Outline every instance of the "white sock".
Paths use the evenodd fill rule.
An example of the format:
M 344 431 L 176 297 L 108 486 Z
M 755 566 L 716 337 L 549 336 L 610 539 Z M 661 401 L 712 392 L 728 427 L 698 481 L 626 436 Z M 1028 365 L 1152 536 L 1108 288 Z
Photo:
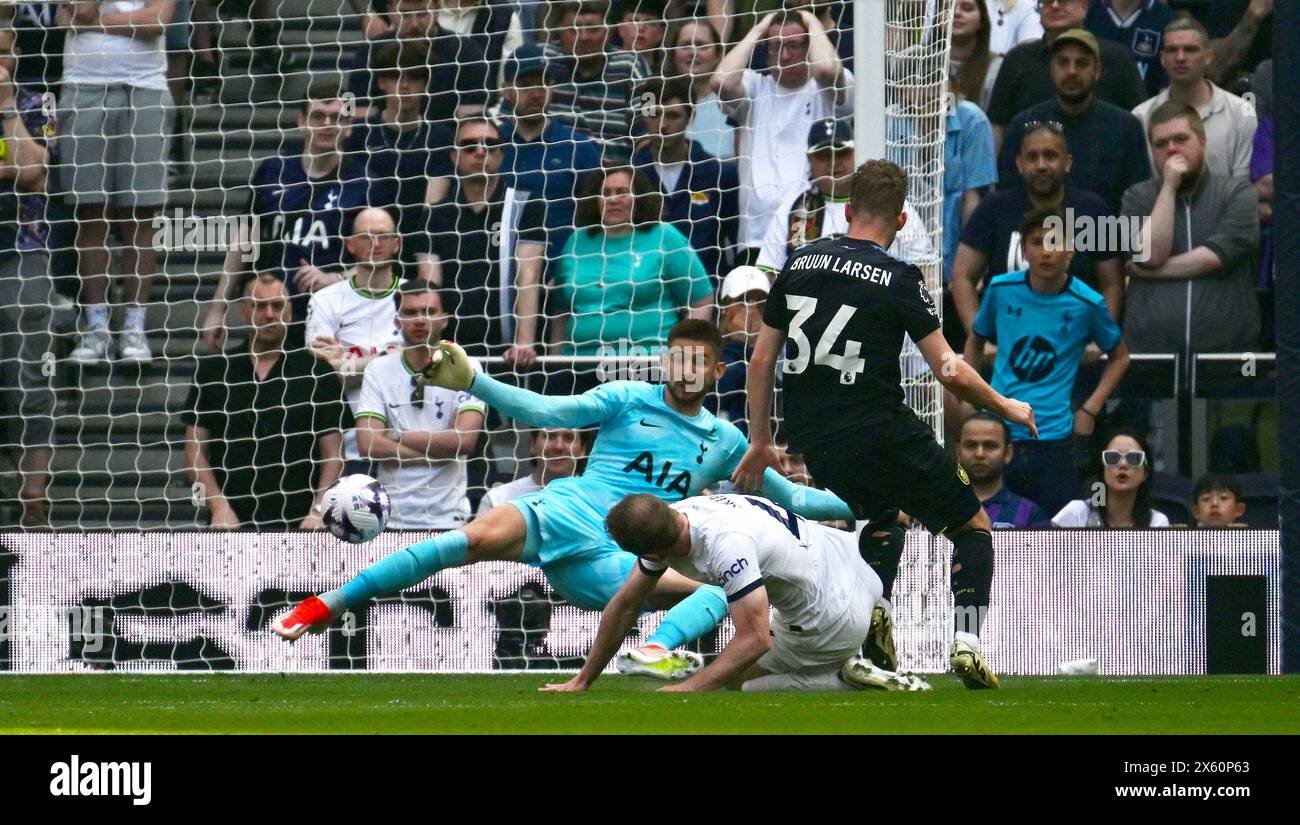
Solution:
M 98 304 L 85 305 L 85 315 L 88 328 L 101 328 L 106 329 L 109 323 L 110 312 L 108 303 L 102 303 Z
M 138 305 L 129 305 L 125 311 L 125 328 L 143 331 L 145 327 L 146 309 Z
M 775 674 L 759 677 L 746 681 L 742 686 L 742 692 L 779 692 L 794 691 L 817 692 L 848 691 L 855 689 L 841 680 L 837 670 L 810 676 L 796 673 L 788 674 Z
M 979 639 L 977 635 L 964 631 L 955 631 L 954 636 L 954 641 L 961 641 L 966 643 L 978 650 L 980 649 Z

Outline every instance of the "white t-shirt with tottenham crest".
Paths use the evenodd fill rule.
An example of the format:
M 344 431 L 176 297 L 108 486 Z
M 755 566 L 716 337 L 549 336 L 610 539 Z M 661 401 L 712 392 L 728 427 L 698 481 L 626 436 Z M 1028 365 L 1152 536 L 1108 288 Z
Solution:
M 814 121 L 827 117 L 848 117 L 852 112 L 853 93 L 851 73 L 845 68 L 841 82 L 845 85 L 844 103 L 836 105 L 836 88 L 824 88 L 811 78 L 795 89 L 780 86 L 773 74 L 746 69 L 743 76 L 743 97 L 722 103 L 722 111 L 740 123 L 739 179 L 740 235 L 739 242 L 742 247 L 761 247 L 770 219 L 785 195 L 806 187 L 808 178 L 808 133 Z
M 382 422 L 393 438 L 410 431 L 439 432 L 454 429 L 459 415 L 473 411 L 486 415 L 486 403 L 467 392 L 425 385 L 420 395 L 422 403 L 415 401 L 414 373 L 401 351 L 374 359 L 365 369 L 354 414 L 357 419 L 373 418 Z M 387 526 L 397 529 L 455 529 L 470 521 L 471 511 L 466 495 L 468 482 L 465 458 L 457 457 L 426 462 L 398 462 L 390 460 L 376 462 L 378 479 L 389 492 L 392 508 Z M 469 359 L 477 371 L 482 367 L 473 359 Z
M 387 290 L 375 292 L 357 287 L 353 278 L 320 289 L 309 301 L 305 326 L 305 339 L 309 346 L 319 337 L 326 336 L 334 339 L 349 353 L 359 356 L 375 355 L 400 346 L 402 342 L 396 319 L 396 304 L 393 297 L 399 286 L 397 278 Z M 344 455 L 347 460 L 359 459 L 354 430 L 348 430 L 344 435 Z M 345 395 L 355 418 L 359 412 L 358 404 L 361 388 L 355 385 L 345 389 Z

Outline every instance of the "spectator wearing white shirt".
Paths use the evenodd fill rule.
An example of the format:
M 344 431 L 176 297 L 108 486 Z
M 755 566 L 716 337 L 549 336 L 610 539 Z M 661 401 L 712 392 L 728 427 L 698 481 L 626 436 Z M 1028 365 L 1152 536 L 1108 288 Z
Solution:
M 1094 492 L 1087 498 L 1071 501 L 1052 518 L 1052 526 L 1060 528 L 1104 527 L 1111 529 L 1133 529 L 1166 528 L 1170 526 L 1168 516 L 1151 507 L 1152 453 L 1144 438 L 1134 430 L 1122 428 L 1115 431 L 1105 443 L 1105 449 L 1101 452 L 1098 470 L 1101 482 L 1093 485 Z
M 532 468 L 530 473 L 515 480 L 494 486 L 482 497 L 476 512 L 476 516 L 482 516 L 496 506 L 540 490 L 552 480 L 578 475 L 588 453 L 588 447 L 581 431 L 562 428 L 538 428 L 533 431 L 530 446 L 530 452 L 533 458 Z
M 446 530 L 462 527 L 470 520 L 467 462 L 482 435 L 487 405 L 471 394 L 418 383 L 417 379 L 431 361 L 432 351 L 448 323 L 439 292 L 419 280 L 407 282 L 397 294 L 397 317 L 403 345 L 398 352 L 371 361 L 365 370 L 355 410 L 357 444 L 360 454 L 376 463 L 376 476 L 389 492 L 392 504 L 388 528 Z
M 346 272 L 344 279 L 313 294 L 308 305 L 306 324 L 306 340 L 313 355 L 331 366 L 339 375 L 354 416 L 357 412 L 363 373 L 372 360 L 398 347 L 401 341 L 397 323 L 397 310 L 392 297 L 399 287 L 392 264 L 401 247 L 392 216 L 382 208 L 367 208 L 358 213 L 353 224 L 353 233 L 346 241 L 347 249 L 357 263 Z M 350 462 L 359 462 L 355 431 L 345 433 L 345 458 Z M 367 467 L 354 463 L 347 472 L 366 472 Z
M 723 110 L 740 124 L 740 247 L 745 250 L 739 263 L 753 263 L 782 197 L 804 186 L 808 173 L 806 136 L 812 123 L 823 118 L 852 113 L 852 74 L 844 68 L 821 22 L 808 11 L 767 14 L 721 61 L 711 83 L 722 100 Z M 769 69 L 761 73 L 748 69 L 754 48 L 762 37 L 767 39 Z
M 1017 45 L 1042 38 L 1044 32 L 1036 3 L 1032 0 L 988 0 L 991 29 L 989 47 L 992 52 L 1003 55 Z
M 1222 176 L 1249 177 L 1254 135 L 1258 124 L 1255 108 L 1244 99 L 1221 88 L 1208 79 L 1207 73 L 1214 59 L 1207 30 L 1193 18 L 1177 18 L 1165 28 L 1160 60 L 1170 81 L 1169 87 L 1134 108 L 1132 113 L 1141 121 L 1144 131 L 1148 130 L 1152 112 L 1168 100 L 1194 107 L 1200 116 L 1205 128 L 1205 164 L 1211 173 Z
M 848 218 L 845 211 L 849 198 L 851 180 L 855 171 L 853 131 L 848 121 L 824 118 L 814 122 L 807 132 L 806 141 L 810 180 L 783 198 L 771 217 L 757 257 L 757 266 L 773 273 L 780 271 L 790 253 L 799 247 L 821 238 L 845 234 L 848 230 Z M 923 220 L 910 203 L 905 201 L 904 206 L 908 219 L 887 250 L 888 254 L 908 263 L 920 263 L 932 255 L 934 249 Z

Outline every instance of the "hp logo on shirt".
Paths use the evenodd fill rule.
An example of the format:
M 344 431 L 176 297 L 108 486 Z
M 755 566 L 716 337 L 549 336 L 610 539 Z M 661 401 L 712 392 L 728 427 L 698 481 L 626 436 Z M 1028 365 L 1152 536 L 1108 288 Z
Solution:
M 1023 381 L 1031 383 L 1041 381 L 1049 375 L 1057 358 L 1057 352 L 1050 342 L 1040 336 L 1030 336 L 1019 339 L 1012 348 L 1009 360 L 1009 364 L 1016 377 Z

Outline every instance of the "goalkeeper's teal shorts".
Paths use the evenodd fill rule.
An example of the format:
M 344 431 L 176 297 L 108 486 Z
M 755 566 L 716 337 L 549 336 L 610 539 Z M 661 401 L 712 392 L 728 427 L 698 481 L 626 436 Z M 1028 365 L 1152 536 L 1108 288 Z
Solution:
M 556 479 L 542 490 L 510 501 L 524 515 L 527 531 L 521 562 L 541 567 L 556 594 L 579 607 L 592 610 L 602 610 L 627 580 L 636 557 L 618 547 L 605 530 L 604 515 L 620 499 L 604 494 L 603 487 L 592 496 L 591 484 L 583 485 L 576 478 Z M 608 502 L 592 500 L 610 498 Z
M 583 557 L 562 560 L 545 565 L 541 568 L 553 590 L 571 604 L 587 610 L 600 611 L 604 609 L 627 580 L 636 561 L 636 556 L 620 549 L 595 558 Z

